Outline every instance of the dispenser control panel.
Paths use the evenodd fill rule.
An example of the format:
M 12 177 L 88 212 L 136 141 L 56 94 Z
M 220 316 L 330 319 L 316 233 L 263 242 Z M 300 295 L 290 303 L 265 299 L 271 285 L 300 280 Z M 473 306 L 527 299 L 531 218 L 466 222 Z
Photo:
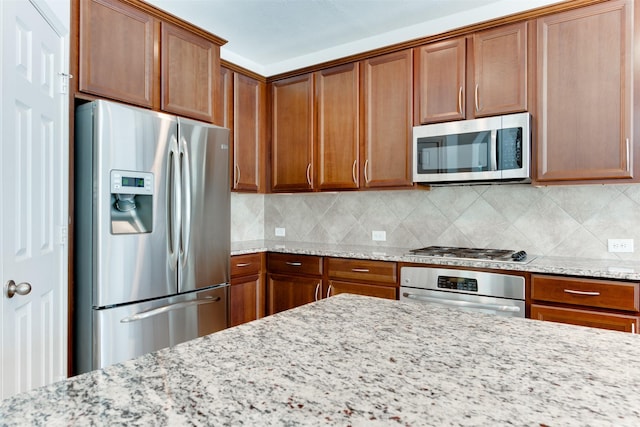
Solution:
M 152 173 L 147 172 L 116 170 L 111 170 L 110 174 L 111 188 L 111 194 L 118 194 L 152 195 L 154 186 L 154 178 Z

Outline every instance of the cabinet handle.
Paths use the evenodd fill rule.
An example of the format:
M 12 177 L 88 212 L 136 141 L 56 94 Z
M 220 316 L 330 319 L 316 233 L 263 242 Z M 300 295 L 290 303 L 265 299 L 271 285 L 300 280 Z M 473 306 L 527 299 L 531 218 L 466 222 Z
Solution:
M 326 297 L 329 298 L 331 293 L 332 287 L 332 285 L 329 285 L 327 292 Z
M 578 295 L 591 296 L 599 296 L 600 294 L 600 292 L 596 291 L 583 291 L 567 289 L 564 289 L 565 294 L 566 293 Z
M 315 301 L 318 301 L 319 299 L 320 282 L 318 282 L 316 286 L 315 293 Z
M 235 168 L 237 173 L 234 181 L 234 185 L 236 188 L 240 181 L 240 168 L 236 163 Z
M 629 173 L 630 171 L 630 139 L 628 138 L 626 138 L 626 169 Z
M 462 114 L 462 104 L 463 88 L 461 85 L 459 89 L 458 100 L 458 113 Z
M 368 171 L 368 165 L 369 161 L 370 160 L 366 159 L 364 167 L 364 173 L 365 183 L 369 184 Z
M 477 113 L 479 110 L 479 84 L 476 84 L 475 87 L 475 97 L 474 95 L 475 101 L 475 109 Z
M 352 268 L 352 272 L 367 273 L 371 270 L 364 268 Z
M 356 169 L 357 160 L 355 160 L 353 161 L 352 172 L 352 177 L 354 184 L 357 184 Z
M 290 262 L 286 261 L 288 262 L 284 262 L 288 265 L 297 267 L 302 266 L 302 263 L 300 262 Z
M 635 328 L 635 320 L 631 325 L 631 333 L 634 334 L 636 333 Z
M 310 175 L 311 165 L 311 163 L 309 163 L 306 170 L 306 175 L 307 181 L 310 187 L 311 186 L 312 186 Z
M 246 267 L 251 265 L 251 263 L 240 263 L 236 264 L 236 267 Z

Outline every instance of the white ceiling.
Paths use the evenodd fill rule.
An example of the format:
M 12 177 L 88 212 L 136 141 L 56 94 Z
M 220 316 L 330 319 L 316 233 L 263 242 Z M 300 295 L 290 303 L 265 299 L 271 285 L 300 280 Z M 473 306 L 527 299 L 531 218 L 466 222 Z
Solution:
M 265 76 L 270 76 L 401 42 L 431 35 L 468 25 L 558 2 L 562 0 L 145 0 L 149 3 L 190 22 L 228 41 L 221 49 L 221 58 Z

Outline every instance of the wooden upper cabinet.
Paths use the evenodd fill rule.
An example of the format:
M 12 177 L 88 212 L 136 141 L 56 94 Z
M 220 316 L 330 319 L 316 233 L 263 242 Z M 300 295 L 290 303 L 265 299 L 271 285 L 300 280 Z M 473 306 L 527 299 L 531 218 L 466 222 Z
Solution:
M 472 38 L 473 44 L 473 110 L 474 117 L 479 117 L 527 111 L 527 22 L 523 22 L 474 33 Z
M 538 156 L 536 182 L 624 179 L 633 178 L 632 167 L 633 145 L 632 136 L 632 43 L 633 31 L 632 2 L 628 0 L 606 2 L 541 18 L 537 22 L 537 126 Z
M 316 130 L 316 168 L 315 181 L 317 189 L 358 189 L 359 183 L 359 63 L 353 63 L 316 72 L 316 109 L 317 113 Z
M 219 97 L 218 73 L 220 68 L 219 46 L 205 38 L 174 25 L 163 22 L 161 41 L 162 50 L 161 61 L 161 110 L 208 122 L 214 122 L 214 97 Z
M 143 11 L 115 0 L 84 0 L 79 3 L 80 12 L 79 29 L 79 91 L 151 108 L 153 104 L 153 93 L 154 73 L 157 73 L 157 67 L 154 61 L 154 45 L 156 39 L 154 35 L 154 18 Z
M 362 61 L 363 132 L 362 155 L 364 162 L 362 169 L 362 180 L 361 188 L 412 186 L 411 163 L 413 70 L 412 51 L 409 49 L 369 59 Z
M 460 37 L 449 40 L 438 42 L 415 48 L 415 71 L 417 82 L 415 109 L 416 116 L 415 123 L 419 124 L 464 119 L 465 115 L 466 75 L 466 37 Z
M 502 26 L 464 36 L 425 45 L 414 49 L 416 57 L 415 62 L 416 83 L 414 124 L 423 124 L 527 111 L 527 22 L 521 22 Z
M 233 189 L 239 191 L 257 192 L 264 191 L 264 180 L 263 176 L 265 155 L 264 148 L 266 121 L 266 84 L 255 79 L 238 73 L 234 73 L 233 82 L 233 132 L 234 136 L 233 143 Z
M 312 174 L 313 176 L 313 74 L 306 74 L 272 82 L 272 191 L 305 191 L 313 188 Z

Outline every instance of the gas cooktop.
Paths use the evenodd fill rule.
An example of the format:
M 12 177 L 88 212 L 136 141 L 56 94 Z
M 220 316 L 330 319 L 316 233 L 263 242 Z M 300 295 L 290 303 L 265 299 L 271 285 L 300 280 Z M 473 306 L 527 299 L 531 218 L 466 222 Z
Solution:
M 440 257 L 465 259 L 498 261 L 507 262 L 517 262 L 524 263 L 532 260 L 525 251 L 517 251 L 505 249 L 477 248 L 451 247 L 445 246 L 430 246 L 425 248 L 415 249 L 410 251 L 411 255 L 430 257 Z

